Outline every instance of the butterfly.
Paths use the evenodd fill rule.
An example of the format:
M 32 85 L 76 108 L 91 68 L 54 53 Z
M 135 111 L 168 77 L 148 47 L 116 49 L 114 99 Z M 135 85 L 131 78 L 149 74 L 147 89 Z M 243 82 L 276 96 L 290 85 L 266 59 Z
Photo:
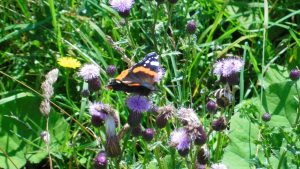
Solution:
M 158 60 L 158 56 L 155 52 L 151 52 L 145 56 L 145 58 L 131 67 L 121 72 L 116 78 L 111 80 L 107 86 L 107 88 L 112 90 L 119 91 L 123 91 L 129 93 L 136 93 L 140 95 L 144 95 L 146 96 L 150 94 L 151 92 L 156 90 L 155 85 L 156 83 L 160 81 L 164 74 L 164 70 L 160 65 L 159 61 Z

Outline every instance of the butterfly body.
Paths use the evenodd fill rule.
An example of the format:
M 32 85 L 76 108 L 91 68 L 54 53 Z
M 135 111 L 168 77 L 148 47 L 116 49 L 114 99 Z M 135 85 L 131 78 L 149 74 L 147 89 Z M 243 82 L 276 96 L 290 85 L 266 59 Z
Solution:
M 158 61 L 158 55 L 154 52 L 147 54 L 145 58 L 141 61 L 130 68 L 123 71 L 114 79 L 107 85 L 108 89 L 110 89 L 118 91 L 123 91 L 129 93 L 136 93 L 142 95 L 148 95 L 153 91 L 155 90 L 155 83 L 161 78 L 159 77 L 163 75 L 163 70 L 160 66 L 159 62 Z

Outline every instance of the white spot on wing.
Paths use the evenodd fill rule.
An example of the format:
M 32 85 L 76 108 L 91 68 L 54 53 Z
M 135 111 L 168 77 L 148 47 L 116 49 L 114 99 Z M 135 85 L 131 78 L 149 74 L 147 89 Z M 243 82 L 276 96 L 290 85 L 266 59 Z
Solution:
M 159 62 L 155 61 L 151 62 L 150 61 L 150 65 L 155 66 L 159 66 Z

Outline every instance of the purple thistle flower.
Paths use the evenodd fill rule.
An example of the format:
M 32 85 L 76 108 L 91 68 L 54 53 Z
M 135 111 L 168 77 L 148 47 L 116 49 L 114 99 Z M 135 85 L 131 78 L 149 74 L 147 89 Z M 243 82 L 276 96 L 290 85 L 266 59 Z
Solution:
M 100 69 L 98 65 L 92 64 L 86 64 L 82 67 L 81 67 L 78 73 L 80 77 L 84 79 L 86 81 L 88 81 L 99 77 L 100 75 Z
M 128 107 L 131 111 L 140 113 L 148 111 L 151 107 L 151 103 L 150 102 L 145 96 L 135 95 L 130 97 L 127 100 L 127 105 Z
M 108 161 L 107 160 L 106 153 L 104 151 L 100 151 L 94 160 L 94 169 L 105 169 L 107 165 Z
M 116 71 L 116 66 L 112 65 L 109 65 L 106 70 L 107 74 L 112 77 L 113 76 L 115 75 Z
M 135 2 L 134 0 L 110 0 L 109 2 L 112 7 L 113 8 L 123 17 L 127 17 L 129 15 L 130 11 L 130 10 Z
M 102 120 L 106 120 L 105 119 L 107 115 L 107 112 L 105 110 L 105 105 L 99 102 L 94 102 L 96 103 L 90 103 L 89 107 L 89 111 L 92 116 L 99 116 Z
M 184 155 L 186 150 L 189 150 L 190 143 L 190 139 L 188 134 L 186 130 L 187 129 L 182 128 L 178 128 L 180 129 L 175 130 L 171 133 L 170 140 L 170 145 L 174 147 L 176 147 L 176 148 L 180 153 L 181 151 L 180 155 Z
M 241 70 L 244 65 L 244 61 L 238 58 L 230 57 L 216 62 L 213 66 L 213 73 L 218 76 L 220 76 L 221 81 L 225 81 L 231 84 L 235 84 L 239 82 L 239 79 L 238 74 Z

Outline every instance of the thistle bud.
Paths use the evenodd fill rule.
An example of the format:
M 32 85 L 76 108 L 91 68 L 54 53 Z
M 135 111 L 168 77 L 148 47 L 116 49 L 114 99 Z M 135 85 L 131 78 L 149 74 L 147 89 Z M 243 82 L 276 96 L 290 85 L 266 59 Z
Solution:
M 208 162 L 210 158 L 210 154 L 208 150 L 206 149 L 208 148 L 202 148 L 198 151 L 197 155 L 197 159 L 198 163 L 203 165 L 208 163 Z
M 290 79 L 294 81 L 298 80 L 300 77 L 300 70 L 296 69 L 292 69 L 294 70 L 291 70 L 290 75 Z
M 188 33 L 193 34 L 195 33 L 196 29 L 196 22 L 193 20 L 192 20 L 188 22 L 186 28 Z
M 136 137 L 141 135 L 142 133 L 142 129 L 141 124 L 139 124 L 135 127 L 131 128 L 132 130 L 131 131 L 132 135 Z
M 144 129 L 146 130 L 142 132 L 142 137 L 143 135 L 144 140 L 149 141 L 151 141 L 153 139 L 154 135 L 154 130 L 150 128 L 146 128 L 148 129 Z
M 267 112 L 262 115 L 262 120 L 266 122 L 270 121 L 271 119 L 271 115 Z
M 217 105 L 214 101 L 210 100 L 209 100 L 206 105 L 206 109 L 211 113 L 216 113 L 217 107 Z
M 101 83 L 99 78 L 97 77 L 92 79 L 91 79 L 87 81 L 88 85 L 88 89 L 91 91 L 96 91 L 100 89 Z
M 216 120 L 212 122 L 212 128 L 216 131 L 221 131 L 226 129 L 227 123 L 224 117 L 223 116 L 221 117 Z
M 201 145 L 205 144 L 205 143 L 207 139 L 207 135 L 205 131 L 202 126 L 199 126 L 198 129 L 198 133 L 196 134 L 198 134 L 195 139 L 195 141 L 194 141 L 196 145 Z

